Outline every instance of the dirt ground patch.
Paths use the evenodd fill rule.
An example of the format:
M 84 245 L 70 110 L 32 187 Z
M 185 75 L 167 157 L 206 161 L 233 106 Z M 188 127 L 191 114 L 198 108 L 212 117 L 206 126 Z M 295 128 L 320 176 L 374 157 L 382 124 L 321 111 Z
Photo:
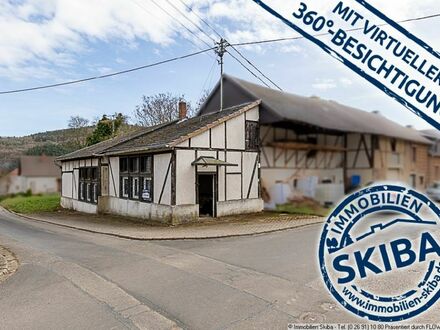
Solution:
M 19 262 L 18 264 L 18 260 L 14 254 L 8 249 L 4 247 L 0 246 L 0 282 L 2 282 L 15 273 L 18 268 Z

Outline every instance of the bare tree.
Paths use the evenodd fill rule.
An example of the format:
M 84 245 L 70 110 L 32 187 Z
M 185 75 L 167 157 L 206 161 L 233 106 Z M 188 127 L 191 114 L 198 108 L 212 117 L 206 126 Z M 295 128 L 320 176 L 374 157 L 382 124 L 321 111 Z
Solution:
M 79 116 L 71 116 L 68 122 L 68 126 L 71 130 L 70 135 L 71 133 L 72 139 L 70 148 L 74 149 L 78 149 L 84 146 L 86 142 L 87 134 L 87 128 L 89 124 L 89 120 Z
M 210 91 L 206 89 L 205 88 L 202 93 L 198 101 L 197 100 L 196 109 L 196 113 L 198 113 L 199 112 L 201 108 L 207 100 L 210 95 Z
M 71 116 L 68 122 L 68 127 L 71 128 L 83 128 L 89 125 L 89 120 L 79 116 Z
M 178 103 L 185 100 L 184 96 L 174 95 L 170 93 L 161 93 L 151 96 L 142 96 L 142 103 L 136 107 L 134 114 L 135 119 L 137 123 L 142 126 L 151 126 L 174 120 L 178 118 Z M 192 111 L 191 104 L 187 102 L 188 110 L 188 116 L 192 116 Z

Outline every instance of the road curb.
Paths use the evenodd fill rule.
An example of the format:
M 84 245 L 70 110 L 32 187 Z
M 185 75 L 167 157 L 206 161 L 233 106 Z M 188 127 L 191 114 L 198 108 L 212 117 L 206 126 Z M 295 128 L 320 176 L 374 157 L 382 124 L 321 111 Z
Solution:
M 262 229 L 261 231 L 235 234 L 234 233 L 228 234 L 218 234 L 203 236 L 179 236 L 173 237 L 172 235 L 164 237 L 139 237 L 114 233 L 112 232 L 101 231 L 74 226 L 37 218 L 22 214 L 0 207 L 4 211 L 11 214 L 28 221 L 28 220 L 57 226 L 76 230 L 91 233 L 114 237 L 123 239 L 139 241 L 161 241 L 184 240 L 200 240 L 215 239 L 235 237 L 241 237 L 252 236 L 297 229 L 323 223 L 322 217 L 314 219 L 309 223 L 303 223 L 282 228 L 268 229 Z

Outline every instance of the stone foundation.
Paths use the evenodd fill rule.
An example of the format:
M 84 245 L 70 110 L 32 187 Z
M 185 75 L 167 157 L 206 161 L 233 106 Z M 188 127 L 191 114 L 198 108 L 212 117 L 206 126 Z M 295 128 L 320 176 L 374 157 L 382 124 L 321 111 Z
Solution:
M 221 202 L 217 202 L 217 216 L 220 217 L 227 216 L 244 214 L 257 213 L 263 211 L 264 207 L 264 201 L 261 199 L 243 199 L 245 200 L 240 200 Z

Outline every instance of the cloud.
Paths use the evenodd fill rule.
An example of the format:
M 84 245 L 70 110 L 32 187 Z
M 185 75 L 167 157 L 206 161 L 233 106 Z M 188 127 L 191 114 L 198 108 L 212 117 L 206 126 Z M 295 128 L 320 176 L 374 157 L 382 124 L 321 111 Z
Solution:
M 354 82 L 350 79 L 343 77 L 345 78 L 340 78 L 339 81 L 340 82 L 342 86 L 347 87 L 352 85 L 353 83 Z
M 317 89 L 322 91 L 325 90 L 333 89 L 337 87 L 337 83 L 333 79 L 329 79 L 317 78 L 313 84 L 312 85 L 313 88 Z
M 54 73 L 54 67 L 66 67 L 73 66 L 81 55 L 93 48 L 97 42 L 117 44 L 134 49 L 142 42 L 153 43 L 157 50 L 175 44 L 179 37 L 187 38 L 200 47 L 207 47 L 200 39 L 209 44 L 214 43 L 188 21 L 173 6 L 189 17 L 213 38 L 218 39 L 216 33 L 202 23 L 199 17 L 209 21 L 211 26 L 233 43 L 297 36 L 295 32 L 267 13 L 251 0 L 184 0 L 192 10 L 187 9 L 180 1 L 156 0 L 26 0 L 17 1 L 0 0 L 0 75 L 12 79 L 25 78 L 39 72 L 46 77 Z M 393 0 L 387 1 L 371 0 L 372 4 L 394 19 L 402 19 L 432 13 L 432 8 L 436 8 L 438 0 L 426 0 L 421 3 L 410 0 Z M 279 43 L 248 47 L 248 50 L 263 53 L 274 48 L 282 52 L 305 53 L 307 50 L 299 46 L 297 42 L 281 42 Z M 283 6 L 291 6 L 291 1 L 277 0 Z M 180 26 L 179 21 L 186 27 Z
M 0 30 L 9 32 L 0 34 L 0 72 L 4 74 L 10 73 L 12 77 L 17 77 L 17 69 L 30 66 L 37 67 L 47 65 L 63 66 L 74 63 L 77 54 L 85 52 L 96 41 L 130 44 L 134 44 L 139 40 L 150 42 L 163 46 L 172 45 L 176 33 L 172 18 L 162 13 L 159 8 L 152 5 L 146 5 L 147 1 L 141 0 L 126 1 L 114 0 L 25 0 L 19 3 L 12 3 L 6 0 L 0 0 Z

